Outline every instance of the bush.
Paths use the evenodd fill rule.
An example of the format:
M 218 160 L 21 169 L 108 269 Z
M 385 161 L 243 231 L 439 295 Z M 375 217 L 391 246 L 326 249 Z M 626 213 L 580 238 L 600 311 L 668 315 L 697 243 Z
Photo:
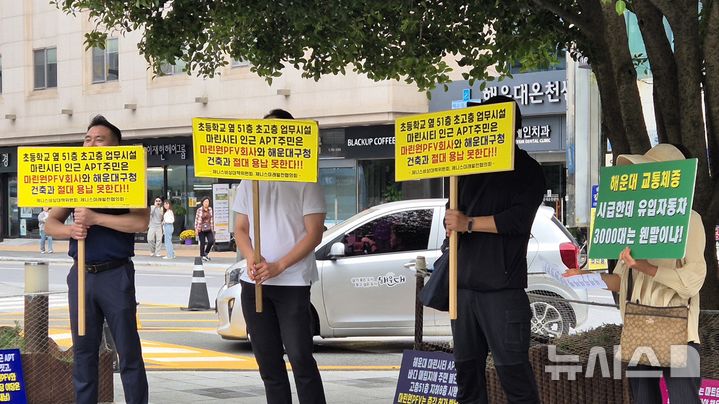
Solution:
M 182 231 L 179 236 L 180 240 L 192 239 L 196 238 L 196 235 L 194 230 L 192 229 L 188 229 L 183 231 Z

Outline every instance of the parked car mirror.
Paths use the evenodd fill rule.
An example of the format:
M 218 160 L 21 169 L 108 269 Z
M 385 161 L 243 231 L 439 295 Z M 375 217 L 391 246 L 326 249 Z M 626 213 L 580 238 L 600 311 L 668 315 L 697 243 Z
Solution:
M 333 244 L 332 244 L 330 249 L 329 256 L 330 259 L 336 259 L 336 258 L 345 256 L 345 252 L 346 246 L 341 242 L 337 242 Z

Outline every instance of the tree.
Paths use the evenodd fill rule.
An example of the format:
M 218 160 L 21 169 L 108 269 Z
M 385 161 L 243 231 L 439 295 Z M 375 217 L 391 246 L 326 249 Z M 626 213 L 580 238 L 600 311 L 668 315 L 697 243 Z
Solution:
M 493 66 L 500 75 L 509 74 L 509 67 L 518 59 L 526 66 L 545 66 L 552 62 L 558 49 L 567 49 L 573 57 L 586 57 L 597 79 L 602 105 L 602 129 L 611 142 L 613 154 L 646 152 L 650 145 L 640 101 L 634 59 L 629 50 L 624 13 L 631 12 L 637 16 L 647 52 L 645 56 L 653 72 L 655 114 L 660 142 L 683 143 L 699 161 L 694 208 L 702 215 L 707 236 L 706 258 L 709 270 L 702 296 L 703 307 L 719 308 L 719 282 L 713 232 L 719 212 L 719 0 L 522 0 L 506 2 L 483 0 L 427 0 L 400 2 L 371 0 L 247 1 L 193 0 L 160 1 L 156 0 L 56 0 L 57 5 L 69 14 L 85 8 L 99 25 L 85 37 L 87 46 L 103 46 L 106 26 L 122 31 L 144 30 L 139 49 L 157 72 L 162 61 L 185 60 L 193 73 L 211 77 L 225 63 L 225 55 L 250 60 L 253 71 L 269 79 L 279 76 L 287 65 L 301 70 L 304 76 L 316 79 L 325 74 L 343 74 L 348 67 L 373 79 L 404 79 L 426 89 L 449 81 L 447 57 L 455 56 L 459 65 L 467 69 L 465 77 L 472 80 L 492 80 L 487 69 Z M 664 29 L 666 19 L 675 39 L 671 43 Z

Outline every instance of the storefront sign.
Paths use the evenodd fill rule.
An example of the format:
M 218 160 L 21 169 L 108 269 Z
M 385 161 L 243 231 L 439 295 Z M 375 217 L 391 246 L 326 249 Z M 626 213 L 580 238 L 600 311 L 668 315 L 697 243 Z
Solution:
M 457 110 L 417 115 L 401 118 L 396 121 L 395 131 L 396 135 L 395 164 L 396 181 L 400 181 L 514 170 L 514 143 L 515 103 L 510 102 Z
M 600 171 L 600 184 L 594 229 L 591 235 L 590 258 L 600 258 L 615 259 L 625 247 L 629 246 L 634 259 L 681 259 L 685 254 L 688 233 L 687 229 L 693 200 L 697 163 L 697 159 L 690 159 L 666 162 L 604 167 Z
M 393 125 L 387 125 L 384 126 L 351 127 L 346 129 L 345 150 L 345 158 L 364 159 L 391 158 L 395 157 L 395 134 Z
M 0 403 L 21 404 L 27 403 L 26 393 L 21 360 L 21 354 L 19 349 L 4 349 L 0 351 Z
M 16 154 L 16 148 L 0 148 L 0 173 L 7 172 L 15 172 L 16 168 L 15 160 Z
M 466 106 L 468 101 L 481 102 L 495 95 L 504 95 L 515 99 L 520 106 L 523 117 L 538 115 L 566 114 L 566 101 L 565 97 L 567 89 L 565 70 L 548 71 L 514 74 L 512 78 L 507 77 L 500 81 L 484 82 L 484 90 L 479 90 L 483 82 L 477 81 L 470 87 L 468 80 L 458 81 L 447 84 L 447 91 L 444 90 L 444 86 L 438 86 L 436 90 L 431 90 L 430 111 L 439 111 L 451 108 L 462 108 Z M 470 89 L 470 99 L 466 99 L 468 90 Z
M 564 115 L 554 115 L 556 116 L 536 117 L 523 118 L 523 127 L 517 132 L 516 144 L 522 149 L 529 152 L 547 152 L 545 151 L 558 152 L 563 151 L 565 147 L 565 119 Z
M 192 139 L 188 136 L 186 137 L 177 137 L 169 138 L 149 139 L 143 140 L 143 144 L 147 152 L 148 166 L 179 165 L 183 165 L 192 164 L 193 159 L 192 146 Z
M 145 149 L 141 146 L 115 146 L 111 147 L 18 147 L 18 207 L 49 207 L 132 208 L 146 208 L 146 166 Z
M 213 184 L 213 209 L 215 233 L 215 238 L 217 242 L 230 242 L 229 215 L 229 184 Z
M 278 181 L 307 182 L 317 182 L 318 170 L 319 137 L 318 124 L 313 121 L 264 119 L 260 120 L 227 120 L 207 118 L 193 118 L 193 140 L 195 160 L 195 176 L 202 177 Z
M 403 352 L 400 372 L 394 400 L 396 404 L 424 403 L 449 404 L 457 404 L 456 400 L 458 389 L 456 381 L 456 373 L 453 355 L 445 352 L 438 352 L 407 350 Z

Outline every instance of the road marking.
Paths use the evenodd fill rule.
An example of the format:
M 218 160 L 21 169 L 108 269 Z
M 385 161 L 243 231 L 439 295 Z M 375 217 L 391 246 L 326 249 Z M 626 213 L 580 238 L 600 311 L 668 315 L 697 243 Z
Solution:
M 13 314 L 18 312 L 23 313 L 25 306 L 25 298 L 22 296 L 15 296 L 17 297 L 0 298 L 0 313 L 7 315 L 8 314 Z M 48 299 L 50 308 L 68 307 L 67 296 L 63 294 L 52 294 Z
M 196 357 L 190 357 L 154 358 L 153 360 L 160 362 L 166 363 L 173 362 L 204 362 L 227 361 L 235 361 L 239 360 L 241 361 L 245 361 L 248 359 L 239 359 L 235 357 L 219 356 L 210 356 L 204 357 L 198 356 Z

